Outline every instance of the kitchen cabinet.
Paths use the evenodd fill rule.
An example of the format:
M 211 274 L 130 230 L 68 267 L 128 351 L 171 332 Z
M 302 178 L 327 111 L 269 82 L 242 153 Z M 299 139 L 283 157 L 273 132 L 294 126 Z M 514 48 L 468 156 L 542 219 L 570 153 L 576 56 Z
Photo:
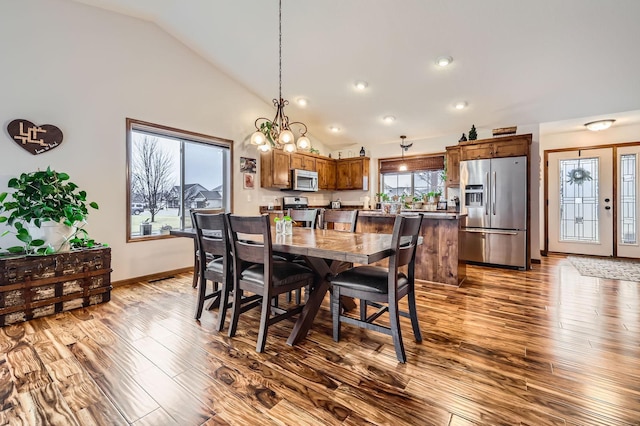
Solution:
M 290 169 L 299 169 L 311 171 L 316 171 L 316 158 L 304 154 L 297 153 L 293 154 L 290 154 Z
M 528 156 L 532 137 L 531 133 L 523 135 L 518 135 L 481 140 L 463 142 L 459 144 L 460 150 L 460 160 L 466 160 L 496 158 L 520 156 Z
M 336 190 L 336 162 L 335 160 L 316 158 L 316 170 L 318 173 L 318 186 L 319 190 Z
M 452 187 L 459 186 L 460 172 L 459 164 L 460 162 L 460 146 L 452 146 L 450 147 L 446 147 L 446 180 L 445 185 L 448 187 Z
M 274 149 L 265 153 L 261 153 L 261 170 L 260 183 L 262 188 L 291 188 L 290 163 L 290 155 L 282 150 Z
M 369 176 L 369 165 L 370 159 L 365 157 L 341 160 L 337 160 L 337 169 L 336 190 L 352 190 L 357 189 L 364 190 L 368 190 Z

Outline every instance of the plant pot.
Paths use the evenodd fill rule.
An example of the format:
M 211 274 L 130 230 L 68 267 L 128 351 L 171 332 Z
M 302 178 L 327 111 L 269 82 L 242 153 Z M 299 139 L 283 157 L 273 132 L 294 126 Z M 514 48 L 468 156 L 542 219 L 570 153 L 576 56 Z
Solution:
M 152 233 L 152 224 L 150 223 L 140 223 L 140 234 L 144 236 L 145 235 L 151 235 Z
M 43 222 L 39 228 L 32 224 L 27 225 L 30 234 L 34 240 L 37 239 L 41 239 L 45 241 L 45 246 L 49 245 L 53 248 L 55 252 L 68 252 L 71 248 L 69 241 L 75 233 L 76 229 L 75 227 L 70 227 L 62 223 L 49 221 Z

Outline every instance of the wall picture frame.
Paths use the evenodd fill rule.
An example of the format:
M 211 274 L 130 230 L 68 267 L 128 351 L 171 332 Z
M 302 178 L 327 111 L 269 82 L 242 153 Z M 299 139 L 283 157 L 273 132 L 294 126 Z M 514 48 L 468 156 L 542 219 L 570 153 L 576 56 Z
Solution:
M 249 173 L 243 173 L 243 189 L 255 189 L 255 174 Z
M 240 171 L 244 173 L 251 173 L 255 174 L 256 173 L 257 161 L 255 158 L 241 157 L 240 158 Z

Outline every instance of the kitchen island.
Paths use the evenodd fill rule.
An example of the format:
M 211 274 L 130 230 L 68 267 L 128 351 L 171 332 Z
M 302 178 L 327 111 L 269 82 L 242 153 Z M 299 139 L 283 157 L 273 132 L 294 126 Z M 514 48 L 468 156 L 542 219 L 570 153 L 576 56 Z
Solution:
M 430 211 L 412 210 L 401 212 L 407 215 L 423 213 L 423 220 L 420 234 L 423 238 L 423 244 L 418 246 L 416 254 L 415 279 L 441 283 L 458 286 L 466 279 L 466 265 L 460 258 L 463 241 L 461 241 L 459 231 L 460 227 L 465 225 L 466 215 L 453 211 Z M 392 233 L 396 214 L 386 214 L 378 210 L 359 210 L 356 232 L 379 233 Z

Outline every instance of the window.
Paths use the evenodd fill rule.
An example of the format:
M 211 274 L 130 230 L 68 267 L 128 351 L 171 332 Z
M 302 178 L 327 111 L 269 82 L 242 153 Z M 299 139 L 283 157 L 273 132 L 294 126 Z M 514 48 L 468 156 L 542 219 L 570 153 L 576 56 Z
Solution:
M 403 161 L 399 159 L 381 159 L 379 164 L 380 176 L 380 191 L 390 196 L 399 195 L 397 196 L 408 195 L 420 197 L 430 192 L 437 192 L 444 193 L 444 187 L 445 183 L 444 174 L 444 156 L 440 155 L 431 156 L 409 157 Z M 407 166 L 407 171 L 399 172 L 400 162 Z
M 420 197 L 431 192 L 437 192 L 444 193 L 444 182 L 442 178 L 442 170 L 431 170 L 427 171 L 394 173 L 385 173 L 381 175 L 381 183 L 382 191 L 390 196 L 399 195 L 410 195 Z
M 219 208 L 230 212 L 232 180 L 231 173 L 232 141 L 175 129 L 131 119 L 127 120 L 127 241 L 137 241 L 163 237 L 169 234 L 170 229 L 191 227 L 190 210 L 194 208 Z

